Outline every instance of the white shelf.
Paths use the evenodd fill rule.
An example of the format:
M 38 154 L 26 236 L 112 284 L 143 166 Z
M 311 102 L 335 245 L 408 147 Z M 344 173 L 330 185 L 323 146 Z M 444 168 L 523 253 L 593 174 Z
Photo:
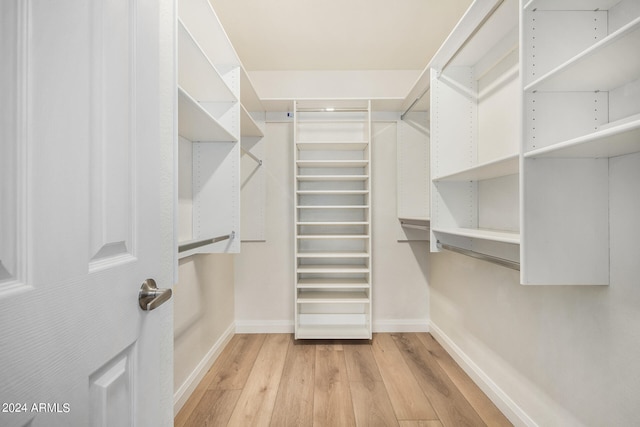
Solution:
M 296 192 L 299 195 L 364 195 L 369 193 L 368 190 L 300 190 Z
M 365 181 L 370 177 L 367 175 L 297 175 L 298 181 L 356 181 Z
M 305 168 L 334 168 L 338 167 L 347 168 L 356 168 L 363 167 L 367 166 L 369 162 L 366 160 L 299 160 L 296 162 L 298 167 Z
M 399 217 L 397 218 L 401 221 L 405 221 L 419 223 L 417 224 L 429 225 L 430 221 L 430 217 Z
M 304 325 L 298 324 L 296 331 L 296 338 L 301 339 L 371 339 L 371 330 L 369 325 L 357 325 L 347 324 L 343 325 L 339 324 L 327 325 Z
M 370 207 L 367 205 L 298 205 L 297 208 L 300 209 L 325 209 L 329 210 L 350 209 L 367 209 Z
M 178 20 L 178 62 L 179 66 L 178 79 L 178 84 L 194 98 L 201 102 L 237 102 L 238 100 L 236 96 L 215 67 L 207 57 L 197 42 L 181 20 Z
M 323 279 L 298 279 L 297 289 L 339 289 L 346 288 L 353 289 L 358 288 L 365 289 L 369 289 L 369 283 L 364 279 L 344 279 L 340 278 L 334 279 Z
M 301 226 L 356 226 L 369 225 L 369 222 L 365 221 L 304 221 L 300 222 L 300 221 L 295 224 Z
M 297 258 L 344 258 L 342 259 L 351 258 L 369 258 L 369 254 L 364 252 L 297 252 Z
M 336 239 L 367 239 L 370 237 L 367 235 L 346 235 L 333 234 L 329 235 L 299 235 L 296 237 L 300 240 L 322 240 L 329 239 L 327 240 Z
M 236 142 L 237 138 L 225 128 L 182 88 L 178 86 L 178 134 L 191 141 L 206 142 Z
M 243 104 L 241 104 L 241 114 L 240 118 L 241 130 L 241 136 L 250 137 L 263 137 L 264 134 L 257 124 L 250 115 Z
M 365 265 L 300 265 L 296 268 L 298 273 L 311 273 L 334 274 L 364 273 L 369 273 L 369 268 Z
M 178 9 L 179 17 L 184 23 L 194 37 L 199 43 L 206 56 L 212 60 L 216 64 L 223 64 L 226 66 L 240 66 L 240 61 L 225 31 L 212 6 L 208 0 L 179 0 Z
M 488 162 L 450 174 L 445 175 L 433 178 L 433 182 L 442 181 L 475 181 L 486 180 L 519 173 L 519 154 L 514 154 L 509 156 Z
M 543 10 L 574 10 L 593 11 L 597 9 L 606 10 L 618 3 L 621 0 L 529 0 L 524 7 L 525 10 L 532 10 L 536 9 Z
M 637 53 L 640 45 L 640 17 L 639 17 L 571 59 L 525 87 L 525 91 L 561 91 L 565 92 L 578 91 L 607 91 L 638 79 L 640 75 L 640 57 Z
M 628 154 L 640 151 L 640 119 L 618 125 L 614 125 L 605 129 L 583 136 L 542 148 L 530 151 L 523 156 L 526 158 L 541 158 L 545 157 L 568 158 L 606 158 Z
M 512 244 L 520 244 L 520 234 L 515 232 L 511 232 L 480 229 L 458 228 L 440 228 L 431 230 L 435 233 L 442 233 L 451 235 L 485 240 L 496 242 Z
M 255 91 L 253 84 L 247 72 L 243 66 L 241 67 L 240 94 L 240 101 L 247 111 L 252 112 L 261 112 L 266 110 L 261 101 L 259 97 Z
M 357 291 L 302 291 L 298 290 L 297 303 L 302 304 L 307 303 L 311 303 L 315 304 L 320 303 L 326 303 L 330 304 L 339 303 L 369 303 L 369 298 L 365 290 Z
M 307 150 L 334 151 L 363 151 L 368 145 L 368 141 L 316 141 L 310 142 L 298 141 L 296 144 L 297 148 L 302 151 Z

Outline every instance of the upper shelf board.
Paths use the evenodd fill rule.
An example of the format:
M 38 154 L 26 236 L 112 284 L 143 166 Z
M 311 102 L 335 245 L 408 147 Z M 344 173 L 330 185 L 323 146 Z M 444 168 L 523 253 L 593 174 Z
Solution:
M 621 1 L 622 0 L 529 0 L 524 7 L 525 10 L 575 10 L 592 11 L 598 9 L 603 10 L 607 10 L 609 9 Z
M 202 50 L 200 46 L 185 26 L 183 22 L 178 20 L 178 84 L 194 98 L 201 102 L 237 102 L 237 98 L 225 82 L 219 72 L 210 61 Z
M 240 120 L 241 128 L 241 136 L 256 137 L 262 137 L 265 135 L 260 128 L 250 115 L 243 104 L 241 104 L 241 116 Z
M 530 151 L 523 156 L 526 158 L 540 158 L 544 157 L 553 158 L 605 158 L 640 152 L 640 118 L 636 118 L 635 120 L 618 125 L 614 125 L 595 132 L 550 146 Z
M 640 17 L 639 17 L 553 70 L 525 87 L 525 91 L 529 92 L 537 90 L 542 91 L 607 91 L 638 79 L 640 75 L 640 56 L 637 49 L 640 45 Z
M 433 178 L 433 182 L 444 181 L 475 181 L 486 180 L 519 173 L 519 157 L 517 153 L 509 156 L 488 162 L 450 174 L 445 175 Z
M 179 0 L 178 9 L 178 14 L 180 19 L 189 30 L 195 39 L 199 41 L 202 49 L 208 58 L 218 64 L 228 66 L 241 66 L 240 61 L 225 31 L 212 6 L 208 0 Z
M 481 229 L 457 228 L 440 228 L 431 230 L 435 233 L 441 233 L 464 237 L 479 239 L 510 244 L 520 244 L 520 234 L 516 232 L 511 232 Z
M 237 138 L 226 129 L 188 94 L 180 86 L 178 89 L 178 133 L 183 137 L 193 142 L 236 142 Z

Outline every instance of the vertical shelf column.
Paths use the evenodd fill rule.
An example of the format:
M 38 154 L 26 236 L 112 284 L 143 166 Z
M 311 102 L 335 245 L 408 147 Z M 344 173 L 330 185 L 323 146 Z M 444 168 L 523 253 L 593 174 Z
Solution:
M 295 339 L 345 338 L 350 339 L 372 339 L 371 318 L 371 191 L 370 172 L 371 110 L 370 101 L 340 101 L 330 102 L 296 101 L 294 107 L 294 180 L 295 210 L 294 215 L 295 281 Z

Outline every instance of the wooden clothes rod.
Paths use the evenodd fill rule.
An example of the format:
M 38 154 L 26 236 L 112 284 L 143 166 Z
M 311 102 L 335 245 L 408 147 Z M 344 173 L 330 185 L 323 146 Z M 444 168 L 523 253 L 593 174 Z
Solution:
M 214 243 L 235 238 L 235 231 L 232 231 L 230 234 L 202 240 L 194 242 L 184 244 L 179 246 L 178 252 L 183 252 L 194 249 Z
M 478 259 L 490 262 L 496 264 L 519 271 L 520 271 L 520 263 L 486 254 L 477 252 L 470 250 L 442 243 L 438 240 L 438 247 L 447 250 L 458 253 Z

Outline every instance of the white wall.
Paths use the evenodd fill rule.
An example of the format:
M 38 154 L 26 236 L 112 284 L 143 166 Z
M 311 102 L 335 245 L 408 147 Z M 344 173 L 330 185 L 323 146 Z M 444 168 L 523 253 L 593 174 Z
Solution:
M 292 124 L 271 122 L 266 124 L 267 209 L 266 214 L 266 242 L 244 242 L 235 263 L 235 311 L 237 332 L 293 332 L 293 205 Z M 428 316 L 427 295 L 427 242 L 397 243 L 396 188 L 396 122 L 375 123 L 373 129 L 372 173 L 373 259 L 374 270 L 373 281 L 373 309 L 374 331 L 387 330 L 426 330 Z
M 446 252 L 431 255 L 430 288 L 431 331 L 468 362 L 490 378 L 496 387 L 507 395 L 516 411 L 523 410 L 520 414 L 539 426 L 621 426 L 640 425 L 640 365 L 637 360 L 640 350 L 640 266 L 638 259 L 640 252 L 640 193 L 636 190 L 640 179 L 640 154 L 610 159 L 611 283 L 608 287 L 582 286 L 520 286 L 518 272 L 460 255 Z
M 174 413 L 177 413 L 234 333 L 234 278 L 233 259 L 236 255 L 222 254 L 209 254 L 183 258 L 179 263 L 179 281 L 174 288 Z

